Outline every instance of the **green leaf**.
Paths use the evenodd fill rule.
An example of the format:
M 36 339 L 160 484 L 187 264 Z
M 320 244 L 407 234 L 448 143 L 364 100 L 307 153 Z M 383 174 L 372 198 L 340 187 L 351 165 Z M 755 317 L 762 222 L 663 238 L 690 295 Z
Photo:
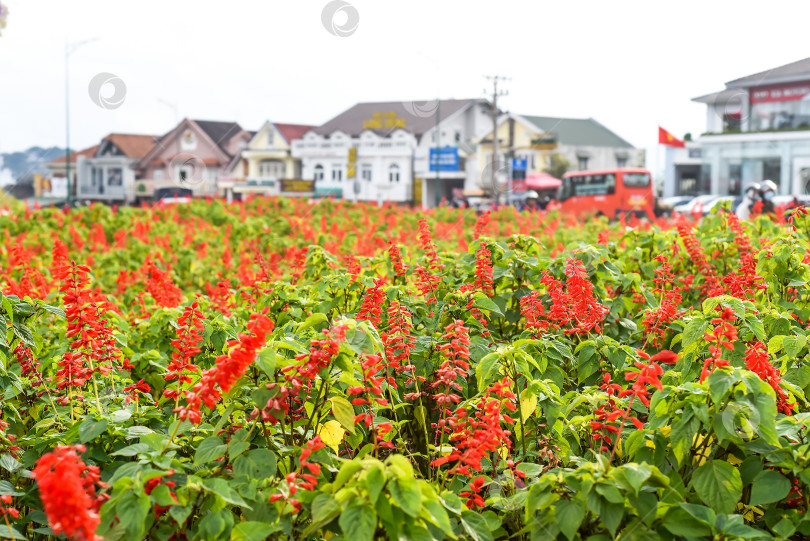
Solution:
M 274 378 L 274 374 L 276 366 L 276 354 L 274 350 L 269 348 L 265 348 L 258 353 L 255 363 L 269 378 Z
M 332 485 L 335 492 L 353 476 L 363 468 L 363 466 L 360 462 L 347 460 L 341 467 Z
M 263 541 L 280 528 L 278 525 L 273 525 L 262 522 L 249 521 L 237 524 L 233 529 L 230 537 L 231 541 Z
M 500 354 L 497 352 L 492 352 L 483 357 L 476 366 L 476 379 L 478 383 L 479 391 L 484 390 L 488 385 L 492 373 L 500 358 Z
M 525 388 L 520 394 L 520 415 L 524 422 L 535 412 L 538 400 L 537 394 L 533 393 L 530 388 Z
M 144 443 L 137 443 L 125 447 L 116 451 L 110 454 L 113 456 L 124 456 L 129 457 L 134 456 L 140 453 L 144 453 L 149 451 L 150 446 Z
M 5 539 L 20 539 L 24 540 L 28 538 L 25 536 L 12 526 L 9 526 L 5 524 L 0 524 L 0 538 Z
M 373 465 L 368 470 L 365 481 L 369 494 L 369 498 L 372 504 L 375 503 L 385 483 L 385 475 L 382 468 L 378 465 Z
M 79 438 L 81 443 L 86 443 L 92 440 L 104 432 L 108 425 L 107 419 L 96 420 L 94 419 L 87 419 L 79 426 Z
M 790 359 L 794 359 L 805 346 L 807 341 L 806 337 L 802 335 L 796 336 L 785 336 L 783 340 L 783 346 L 786 354 Z
M 417 480 L 413 478 L 397 478 L 390 485 L 390 492 L 395 503 L 407 514 L 413 517 L 418 517 L 420 512 L 421 504 L 421 492 Z
M 345 509 L 341 514 L 339 520 L 339 524 L 347 540 L 354 541 L 373 541 L 373 538 L 377 523 L 377 515 L 373 508 L 368 505 L 360 504 L 355 504 Z
M 461 514 L 461 521 L 466 531 L 474 541 L 493 541 L 493 537 L 488 527 L 485 519 L 479 514 L 465 509 Z
M 756 506 L 773 503 L 780 501 L 786 497 L 790 490 L 790 482 L 786 477 L 775 471 L 768 470 L 764 470 L 757 475 L 753 481 L 749 505 Z
M 708 321 L 701 318 L 694 318 L 684 327 L 683 334 L 682 344 L 684 348 L 692 343 L 702 339 L 709 325 Z
M 714 510 L 724 514 L 732 514 L 742 495 L 742 483 L 739 470 L 727 462 L 720 460 L 710 460 L 698 468 L 695 472 L 691 483 L 704 503 Z
M 482 294 L 476 297 L 473 303 L 473 307 L 485 310 L 502 318 L 505 317 L 498 305 L 488 297 Z
M 320 312 L 316 312 L 309 316 L 308 316 L 306 320 L 300 323 L 296 331 L 297 334 L 302 332 L 321 323 L 328 321 L 327 315 Z
M 563 534 L 570 540 L 574 538 L 585 516 L 585 510 L 581 502 L 574 500 L 561 500 L 555 503 L 555 519 Z
M 345 398 L 341 396 L 334 396 L 329 399 L 331 405 L 332 413 L 340 424 L 348 431 L 352 434 L 355 434 L 355 427 L 354 422 L 355 412 L 351 403 Z
M 227 451 L 227 446 L 218 436 L 212 436 L 204 439 L 198 446 L 194 457 L 194 465 L 196 466 L 216 460 L 224 456 Z
M 235 475 L 244 475 L 251 479 L 262 480 L 275 476 L 277 467 L 277 462 L 275 454 L 266 449 L 253 449 L 238 457 L 233 464 L 233 470 Z

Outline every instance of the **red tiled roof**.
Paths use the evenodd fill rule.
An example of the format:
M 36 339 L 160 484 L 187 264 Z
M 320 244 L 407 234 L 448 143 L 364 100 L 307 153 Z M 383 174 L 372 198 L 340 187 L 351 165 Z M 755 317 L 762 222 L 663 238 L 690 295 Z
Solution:
M 316 126 L 292 124 L 278 123 L 274 123 L 274 125 L 288 143 L 296 139 L 299 139 L 308 131 L 316 128 Z
M 70 153 L 70 162 L 75 163 L 78 156 L 93 157 L 98 149 L 99 145 L 93 146 L 77 152 Z M 66 159 L 64 155 L 59 158 L 53 160 L 49 163 L 55 164 L 60 163 L 65 163 Z
M 118 147 L 127 157 L 134 158 L 143 158 L 154 146 L 158 136 L 150 135 L 128 134 L 122 134 L 114 133 L 105 137 L 103 140 L 110 141 Z

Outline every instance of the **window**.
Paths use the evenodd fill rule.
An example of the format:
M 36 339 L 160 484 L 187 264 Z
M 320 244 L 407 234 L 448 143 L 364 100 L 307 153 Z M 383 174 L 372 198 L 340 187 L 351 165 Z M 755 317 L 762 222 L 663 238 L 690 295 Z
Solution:
M 646 187 L 650 185 L 650 178 L 648 174 L 644 173 L 624 173 L 622 176 L 622 180 L 625 187 L 630 188 L 639 188 Z
M 389 168 L 389 182 L 400 182 L 400 175 L 399 166 L 396 164 L 391 164 Z
M 97 183 L 98 169 L 96 168 L 92 168 L 91 175 L 91 186 L 95 187 Z
M 616 178 L 614 174 L 601 174 L 597 175 L 582 175 L 565 178 L 559 192 L 559 199 L 564 200 L 573 196 L 593 196 L 614 194 L 616 186 Z
M 616 157 L 617 167 L 619 168 L 623 168 L 627 166 L 628 157 L 624 156 L 618 156 Z
M 342 168 L 340 164 L 334 164 L 332 170 L 332 180 L 335 181 L 341 181 L 343 177 L 342 172 L 343 174 Z
M 156 169 L 153 176 L 155 181 L 162 181 L 163 179 L 163 169 Z
M 586 170 L 588 169 L 588 165 L 589 157 L 579 156 L 578 159 L 578 169 L 581 170 Z
M 319 164 L 315 166 L 314 171 L 314 177 L 313 177 L 315 181 L 323 181 L 324 177 L 324 167 Z
M 276 179 L 284 177 L 285 166 L 284 162 L 277 160 L 262 160 L 259 165 L 259 177 L 266 178 Z
M 456 130 L 454 136 L 454 141 L 457 143 L 461 142 L 461 132 L 458 130 Z
M 274 133 L 273 129 L 269 129 L 267 132 L 267 146 L 272 148 L 274 145 Z
M 120 168 L 110 168 L 107 172 L 107 182 L 108 186 L 114 186 L 119 187 L 123 185 L 123 170 Z
M 361 178 L 367 182 L 371 182 L 372 180 L 372 166 L 367 164 L 362 165 L 361 174 Z

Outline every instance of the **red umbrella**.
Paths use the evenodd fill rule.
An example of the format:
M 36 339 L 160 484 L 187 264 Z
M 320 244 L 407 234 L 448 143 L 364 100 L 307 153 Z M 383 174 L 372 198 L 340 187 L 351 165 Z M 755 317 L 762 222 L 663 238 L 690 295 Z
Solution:
M 528 189 L 537 190 L 557 189 L 562 183 L 562 181 L 545 172 L 541 172 L 539 173 L 533 173 L 528 175 L 526 179 L 526 185 Z

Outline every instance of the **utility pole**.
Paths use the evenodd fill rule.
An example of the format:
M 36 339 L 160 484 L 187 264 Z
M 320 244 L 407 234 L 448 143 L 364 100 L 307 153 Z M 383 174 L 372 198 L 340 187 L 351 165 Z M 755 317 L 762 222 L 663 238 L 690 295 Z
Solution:
M 65 151 L 66 157 L 66 168 L 67 196 L 66 203 L 69 208 L 72 202 L 72 191 L 70 157 L 70 134 L 69 93 L 69 63 L 70 55 L 74 53 L 76 49 L 83 45 L 97 40 L 97 38 L 86 40 L 79 42 L 69 43 L 66 38 L 65 47 L 65 117 L 66 147 Z
M 497 181 L 496 174 L 498 169 L 497 165 L 498 155 L 498 143 L 497 128 L 498 110 L 497 101 L 498 97 L 504 96 L 508 95 L 508 91 L 502 90 L 498 91 L 498 83 L 507 81 L 512 79 L 505 77 L 496 75 L 484 77 L 493 84 L 491 95 L 492 105 L 492 122 L 493 126 L 492 135 L 493 142 L 492 144 L 491 173 L 491 181 L 494 194 L 498 194 L 497 193 Z M 488 94 L 488 90 L 486 88 L 483 93 Z M 496 195 L 496 200 L 499 199 Z

